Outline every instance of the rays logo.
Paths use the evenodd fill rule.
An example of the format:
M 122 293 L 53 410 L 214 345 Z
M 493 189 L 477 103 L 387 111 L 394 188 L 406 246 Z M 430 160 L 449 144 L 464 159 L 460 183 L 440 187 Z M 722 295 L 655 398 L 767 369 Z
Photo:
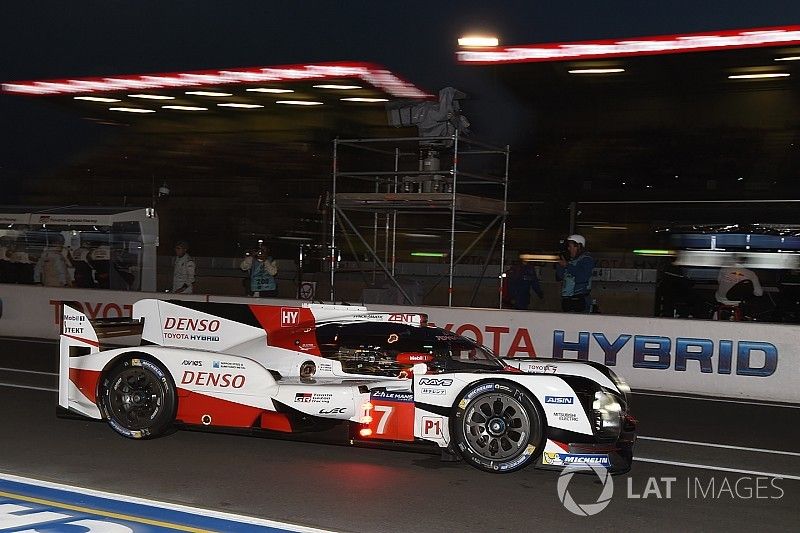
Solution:
M 557 492 L 562 505 L 570 512 L 579 516 L 592 516 L 597 514 L 604 510 L 610 502 L 613 495 L 614 486 L 612 477 L 606 468 L 600 465 L 588 463 L 575 466 L 569 466 L 560 473 L 557 485 Z M 568 490 L 568 486 L 573 477 L 576 472 L 585 472 L 589 469 L 599 478 L 602 489 L 595 503 L 588 503 L 578 504 L 572 497 Z
M 421 378 L 419 382 L 420 385 L 439 386 L 447 387 L 452 385 L 453 381 L 452 379 L 447 379 L 425 378 Z

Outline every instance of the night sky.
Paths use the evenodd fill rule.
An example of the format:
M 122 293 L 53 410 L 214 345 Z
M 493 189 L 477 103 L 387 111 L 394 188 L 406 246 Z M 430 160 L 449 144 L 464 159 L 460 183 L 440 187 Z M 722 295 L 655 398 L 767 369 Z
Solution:
M 478 135 L 498 143 L 514 142 L 515 102 L 474 67 L 459 67 L 454 58 L 457 37 L 474 29 L 499 36 L 502 45 L 628 37 L 754 27 L 800 24 L 800 0 L 717 0 L 713 1 L 579 0 L 568 2 L 520 1 L 332 1 L 224 1 L 196 0 L 126 1 L 32 0 L 25 2 L 3 2 L 0 20 L 0 81 L 196 70 L 359 59 L 379 63 L 432 93 L 451 84 L 469 93 L 468 112 Z M 0 94 L 0 115 L 3 127 L 0 154 L 0 187 L 9 192 L 18 178 L 29 179 L 46 172 L 101 138 L 102 130 L 35 99 Z

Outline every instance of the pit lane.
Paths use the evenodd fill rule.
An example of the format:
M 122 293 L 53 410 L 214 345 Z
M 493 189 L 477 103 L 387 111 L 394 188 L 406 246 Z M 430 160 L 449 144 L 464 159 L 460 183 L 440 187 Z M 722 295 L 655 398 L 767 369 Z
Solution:
M 308 526 L 345 531 L 413 531 L 575 529 L 582 528 L 733 529 L 785 530 L 792 528 L 800 498 L 800 409 L 796 406 L 766 405 L 642 394 L 634 397 L 634 414 L 641 420 L 635 462 L 630 474 L 614 478 L 614 496 L 606 509 L 589 519 L 566 512 L 556 495 L 557 473 L 528 469 L 508 475 L 487 475 L 460 463 L 441 463 L 438 456 L 185 431 L 151 441 L 133 441 L 121 438 L 102 423 L 55 418 L 57 345 L 48 341 L 0 339 L 0 403 L 4 417 L 0 432 L 0 470 L 5 473 Z M 575 476 L 568 488 L 575 501 L 594 502 L 599 493 L 597 477 Z M 738 491 L 733 490 L 736 480 L 742 480 Z M 769 476 L 782 475 L 770 485 Z

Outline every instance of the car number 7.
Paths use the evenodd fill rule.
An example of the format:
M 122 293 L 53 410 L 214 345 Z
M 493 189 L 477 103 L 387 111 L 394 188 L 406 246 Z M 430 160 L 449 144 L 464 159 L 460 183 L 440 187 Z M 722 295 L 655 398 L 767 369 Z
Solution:
M 384 434 L 385 432 L 386 426 L 392 414 L 394 408 L 391 406 L 376 405 L 374 408 L 375 411 L 382 413 L 380 420 L 377 427 L 377 434 Z

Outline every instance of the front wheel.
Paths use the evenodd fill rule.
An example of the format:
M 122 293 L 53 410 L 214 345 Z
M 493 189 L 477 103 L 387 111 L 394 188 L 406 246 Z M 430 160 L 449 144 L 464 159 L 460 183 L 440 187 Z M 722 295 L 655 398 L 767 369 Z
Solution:
M 105 375 L 101 385 L 100 396 L 101 409 L 112 428 L 125 437 L 137 439 L 153 438 L 165 434 L 175 418 L 176 402 L 175 389 L 168 374 L 160 365 L 149 359 L 132 356 L 128 356 L 121 360 Z
M 455 405 L 451 432 L 454 444 L 464 459 L 476 468 L 490 472 L 510 472 L 518 470 L 535 461 L 541 453 L 544 431 L 543 416 L 529 392 L 512 383 L 504 382 L 484 382 L 466 389 Z

